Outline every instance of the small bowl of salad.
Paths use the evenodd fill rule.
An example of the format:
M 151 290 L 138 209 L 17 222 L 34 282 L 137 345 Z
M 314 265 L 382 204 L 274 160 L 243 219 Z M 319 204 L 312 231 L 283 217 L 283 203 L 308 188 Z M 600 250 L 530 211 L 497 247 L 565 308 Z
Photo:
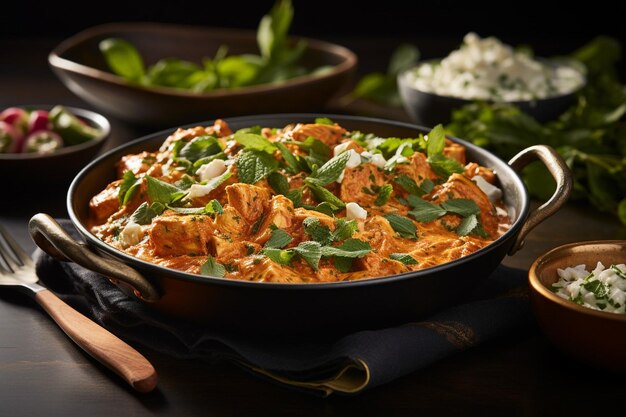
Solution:
M 92 111 L 59 105 L 21 105 L 0 109 L 0 175 L 14 187 L 29 184 L 36 180 L 40 185 L 53 186 L 66 186 L 74 175 L 94 157 L 103 146 L 110 133 L 110 123 L 105 117 Z
M 552 343 L 570 356 L 593 366 L 613 371 L 626 371 L 626 269 L 626 241 L 592 241 L 567 244 L 556 248 L 539 257 L 529 269 L 529 279 L 532 308 L 543 332 Z
M 542 123 L 555 119 L 575 102 L 576 94 L 586 83 L 584 66 L 572 60 L 535 58 L 527 51 L 515 49 L 494 37 L 481 38 L 473 32 L 465 36 L 462 46 L 442 59 L 421 61 L 417 66 L 398 74 L 398 85 L 404 108 L 418 124 L 433 125 L 450 121 L 453 110 L 475 101 L 513 104 Z

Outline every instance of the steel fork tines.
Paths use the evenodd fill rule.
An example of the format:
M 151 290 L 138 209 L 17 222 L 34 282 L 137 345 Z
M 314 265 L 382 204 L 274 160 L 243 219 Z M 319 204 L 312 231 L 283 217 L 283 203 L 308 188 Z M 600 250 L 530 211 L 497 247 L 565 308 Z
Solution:
M 3 262 L 0 262 L 0 274 L 13 274 L 23 267 L 30 268 L 35 267 L 30 257 L 20 246 L 17 242 L 6 230 L 1 224 L 0 226 L 0 258 Z

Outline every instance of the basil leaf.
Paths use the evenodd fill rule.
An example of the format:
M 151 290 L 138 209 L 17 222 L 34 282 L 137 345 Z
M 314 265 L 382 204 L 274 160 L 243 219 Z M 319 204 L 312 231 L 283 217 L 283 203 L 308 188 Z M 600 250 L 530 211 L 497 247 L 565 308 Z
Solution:
M 406 265 L 414 265 L 419 263 L 410 255 L 405 253 L 391 253 L 389 257 L 394 260 L 401 262 Z
M 305 182 L 315 184 L 323 187 L 331 183 L 336 181 L 344 170 L 347 163 L 350 157 L 350 152 L 345 152 L 332 158 L 318 169 L 316 173 L 305 179 Z
M 382 186 L 377 197 L 374 202 L 374 204 L 378 206 L 382 206 L 386 204 L 391 196 L 392 192 L 393 192 L 393 188 L 391 184 L 384 184 L 386 185 Z
M 168 204 L 182 197 L 185 193 L 180 189 L 173 185 L 159 180 L 150 176 L 146 176 L 147 184 L 147 192 L 150 198 L 153 202 L 157 202 L 165 204 Z
M 446 214 L 445 210 L 439 206 L 430 202 L 421 199 L 421 198 L 411 195 L 407 196 L 407 200 L 412 207 L 415 209 L 411 211 L 410 210 L 408 214 L 414 217 L 416 221 L 423 222 L 430 222 Z
M 138 82 L 145 76 L 145 69 L 142 57 L 134 46 L 127 41 L 117 38 L 109 38 L 102 40 L 99 44 L 99 48 L 103 55 L 108 65 L 114 73 L 128 80 Z
M 336 247 L 330 246 L 321 246 L 321 255 L 324 257 L 336 256 L 341 257 L 356 258 L 360 258 L 366 255 L 372 251 L 371 245 L 367 242 L 357 239 L 348 239 L 342 244 Z
M 455 198 L 447 200 L 441 204 L 442 208 L 448 212 L 457 214 L 461 216 L 466 217 L 472 215 L 476 215 L 480 214 L 480 209 L 476 203 L 472 200 L 459 198 Z
M 271 172 L 268 177 L 268 183 L 277 194 L 287 195 L 289 192 L 289 185 L 288 181 L 285 176 L 277 172 Z
M 437 154 L 432 156 L 429 156 L 427 160 L 433 170 L 438 176 L 446 178 L 455 173 L 463 173 L 464 169 L 462 165 L 456 160 L 445 156 L 442 154 Z
M 292 241 L 293 237 L 283 230 L 279 229 L 274 229 L 268 241 L 265 243 L 264 248 L 282 249 L 284 247 Z
M 341 241 L 352 237 L 353 234 L 358 231 L 358 224 L 356 220 L 346 220 L 341 218 L 337 218 L 335 225 L 335 229 L 332 233 L 332 239 L 335 241 Z
M 223 278 L 225 275 L 226 270 L 223 264 L 217 262 L 215 258 L 210 255 L 207 258 L 206 262 L 201 265 L 200 270 L 201 274 L 209 276 Z
M 305 233 L 309 235 L 313 240 L 318 242 L 322 245 L 329 245 L 332 241 L 332 235 L 328 226 L 322 225 L 319 219 L 315 217 L 309 217 L 304 219 L 303 224 L 304 229 Z
M 233 135 L 233 139 L 249 150 L 256 150 L 265 152 L 270 153 L 274 152 L 277 148 L 274 143 L 270 142 L 269 140 L 262 136 L 257 134 L 246 132 L 238 131 Z
M 222 152 L 222 148 L 217 138 L 213 136 L 203 135 L 204 136 L 199 136 L 184 144 L 177 153 L 176 157 L 186 159 L 191 162 L 195 162 L 199 160 Z
M 150 205 L 146 202 L 144 202 L 136 209 L 130 217 L 130 222 L 135 223 L 141 225 L 145 225 L 150 224 L 153 218 L 161 214 L 165 210 L 165 206 L 161 203 L 155 202 Z
M 300 255 L 316 272 L 319 268 L 319 262 L 321 258 L 321 246 L 319 242 L 311 241 L 304 241 L 299 244 L 295 247 L 293 249 L 296 253 Z
M 239 180 L 244 183 L 250 184 L 254 184 L 262 179 L 269 174 L 277 169 L 278 165 L 277 160 L 273 158 L 273 156 L 261 151 L 255 150 L 246 150 L 240 154 L 236 161 Z
M 137 178 L 132 171 L 129 170 L 124 173 L 123 177 L 118 194 L 119 203 L 120 207 L 126 205 L 135 193 L 141 183 L 141 179 Z
M 428 139 L 426 143 L 426 153 L 428 157 L 442 154 L 443 150 L 445 146 L 445 132 L 442 125 L 438 123 L 428 134 Z
M 479 223 L 477 218 L 475 214 L 473 214 L 464 218 L 456 229 L 456 233 L 460 236 L 467 236 L 477 227 Z
M 323 187 L 313 184 L 309 184 L 309 187 L 317 199 L 320 201 L 329 203 L 335 209 L 340 209 L 345 207 L 345 203 L 330 191 Z
M 275 144 L 279 151 L 280 151 L 288 170 L 293 174 L 296 174 L 301 171 L 299 162 L 296 158 L 283 143 L 277 142 Z
M 418 239 L 416 234 L 417 230 L 415 224 L 408 218 L 394 213 L 383 215 L 388 221 L 395 232 L 396 231 L 402 238 Z
M 292 250 L 284 250 L 276 248 L 264 248 L 260 253 L 266 256 L 275 262 L 281 265 L 290 265 L 291 261 L 295 254 Z

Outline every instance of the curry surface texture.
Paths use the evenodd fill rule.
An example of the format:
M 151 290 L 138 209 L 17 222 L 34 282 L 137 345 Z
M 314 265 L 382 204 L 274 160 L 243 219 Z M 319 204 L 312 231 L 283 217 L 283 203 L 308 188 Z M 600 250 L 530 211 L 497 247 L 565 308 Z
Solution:
M 464 147 L 447 139 L 439 125 L 428 134 L 410 138 L 381 138 L 365 132 L 349 131 L 327 119 L 319 119 L 314 122 L 277 127 L 252 127 L 235 132 L 221 119 L 212 126 L 179 129 L 166 139 L 158 151 L 123 156 L 117 165 L 117 179 L 90 200 L 91 231 L 106 243 L 133 256 L 168 268 L 215 277 L 266 282 L 299 283 L 343 281 L 385 276 L 426 268 L 451 261 L 472 253 L 491 243 L 509 228 L 510 222 L 501 200 L 495 172 L 466 160 Z

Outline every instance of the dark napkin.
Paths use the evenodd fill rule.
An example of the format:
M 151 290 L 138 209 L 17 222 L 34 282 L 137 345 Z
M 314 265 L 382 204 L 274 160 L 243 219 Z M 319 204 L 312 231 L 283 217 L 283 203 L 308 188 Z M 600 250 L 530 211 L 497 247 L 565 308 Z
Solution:
M 39 250 L 35 254 L 38 276 L 43 283 L 68 303 L 84 313 L 124 340 L 176 357 L 209 360 L 231 360 L 256 374 L 287 385 L 327 395 L 334 393 L 356 393 L 388 382 L 417 370 L 448 356 L 472 347 L 526 324 L 531 318 L 526 290 L 526 271 L 501 266 L 485 279 L 465 303 L 436 314 L 422 321 L 408 323 L 396 327 L 363 331 L 346 335 L 333 342 L 305 343 L 286 341 L 252 339 L 244 335 L 225 334 L 156 312 L 136 298 L 128 295 L 104 277 L 72 263 L 59 262 Z M 61 225 L 74 237 L 80 241 L 80 236 L 68 220 L 60 220 Z

